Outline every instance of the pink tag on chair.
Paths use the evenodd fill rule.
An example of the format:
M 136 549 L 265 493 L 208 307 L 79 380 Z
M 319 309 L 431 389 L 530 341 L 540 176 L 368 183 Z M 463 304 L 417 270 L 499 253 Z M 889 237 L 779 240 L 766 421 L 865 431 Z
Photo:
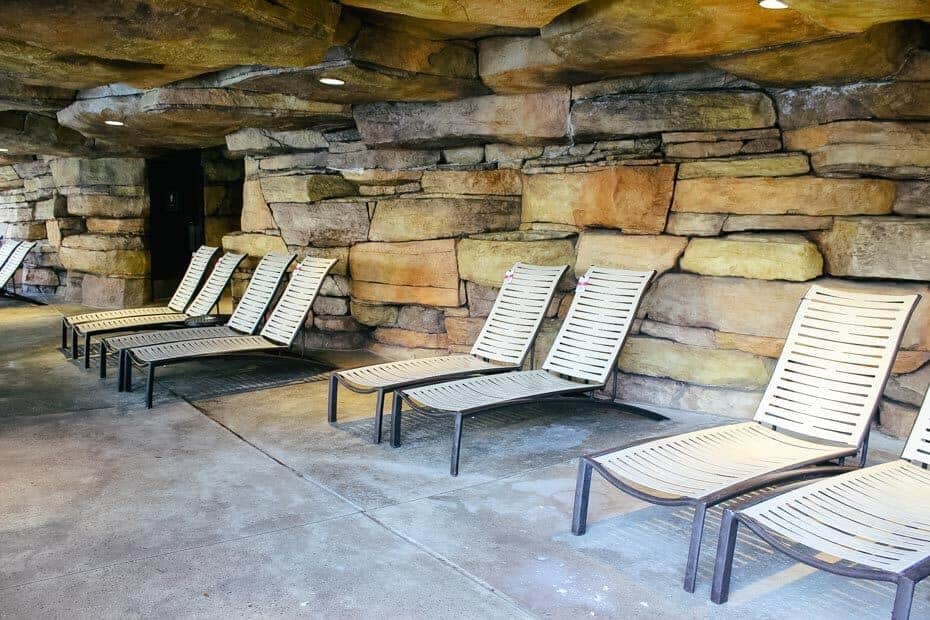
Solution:
M 586 287 L 589 283 L 589 279 L 585 276 L 582 276 L 578 281 L 576 288 L 576 292 L 582 292 Z
M 513 270 L 508 270 L 505 272 L 504 279 L 504 283 L 508 283 L 512 281 L 514 274 Z

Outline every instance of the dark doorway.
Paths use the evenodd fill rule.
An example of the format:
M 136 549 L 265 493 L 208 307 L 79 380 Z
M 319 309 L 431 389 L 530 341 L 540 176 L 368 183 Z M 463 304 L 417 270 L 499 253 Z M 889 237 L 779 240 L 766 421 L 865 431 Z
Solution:
M 186 270 L 191 255 L 204 241 L 203 188 L 204 178 L 199 151 L 182 151 L 166 156 L 147 160 L 149 191 L 151 203 L 150 230 L 150 246 L 152 262 L 152 278 L 153 300 L 169 297 Z

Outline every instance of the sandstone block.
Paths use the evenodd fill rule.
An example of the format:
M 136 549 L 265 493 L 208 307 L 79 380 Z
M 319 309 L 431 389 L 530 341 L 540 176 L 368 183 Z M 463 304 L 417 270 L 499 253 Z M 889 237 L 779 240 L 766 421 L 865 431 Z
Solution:
M 46 227 L 44 222 L 27 222 L 23 223 L 13 223 L 7 224 L 5 235 L 8 238 L 26 241 L 30 241 L 39 240 L 45 238 L 46 232 Z
M 426 333 L 391 327 L 377 327 L 373 333 L 373 338 L 377 341 L 384 344 L 409 348 L 418 348 L 445 349 L 449 345 L 446 333 Z
M 328 142 L 319 131 L 308 129 L 277 131 L 268 129 L 246 128 L 235 132 L 226 136 L 227 149 L 231 152 L 242 154 L 252 154 L 291 150 L 311 150 L 327 148 Z
M 60 283 L 59 275 L 52 269 L 46 268 L 39 268 L 31 267 L 25 269 L 22 278 L 22 284 L 27 286 L 48 287 L 58 287 Z
M 231 233 L 223 237 L 222 242 L 223 250 L 227 252 L 245 254 L 252 257 L 263 257 L 267 252 L 287 253 L 287 247 L 284 241 L 281 237 L 254 233 Z
M 501 96 L 495 95 L 435 103 L 374 103 L 355 106 L 353 113 L 363 141 L 368 145 L 393 146 L 463 146 L 485 142 L 506 142 L 514 144 L 535 144 L 547 142 L 561 142 L 566 139 L 568 126 L 569 91 L 565 89 L 533 94 Z
M 725 214 L 673 212 L 669 214 L 665 231 L 671 235 L 690 236 L 714 236 L 719 235 L 727 218 Z
M 485 322 L 484 318 L 478 317 L 463 317 L 445 316 L 445 326 L 449 344 L 456 345 L 470 346 L 476 341 Z
M 343 177 L 353 183 L 361 185 L 372 185 L 383 186 L 406 185 L 412 183 L 418 182 L 422 179 L 423 172 L 417 171 L 393 170 L 371 169 L 363 170 L 345 170 L 341 173 Z
M 725 349 L 733 349 L 742 351 L 759 356 L 773 358 L 778 358 L 781 353 L 785 342 L 783 338 L 773 338 L 723 332 L 714 332 L 714 339 L 716 348 Z
M 833 223 L 833 218 L 826 216 L 780 215 L 729 215 L 723 225 L 723 232 L 735 232 L 759 230 L 818 230 L 829 229 Z
M 276 176 L 264 177 L 260 179 L 262 193 L 267 203 L 278 203 L 315 202 L 327 198 L 350 196 L 356 193 L 355 186 L 339 175 L 314 174 L 310 175 Z
M 56 247 L 60 246 L 63 238 L 70 235 L 79 234 L 85 232 L 85 225 L 84 218 L 62 218 L 46 221 L 46 236 L 52 246 Z
M 59 250 L 60 261 L 65 268 L 69 270 L 99 275 L 137 277 L 146 276 L 150 273 L 150 256 L 147 250 L 97 250 L 74 247 L 65 247 L 69 240 L 85 235 L 75 235 L 64 239 Z
M 896 81 L 864 83 L 829 86 L 820 85 L 807 88 L 787 89 L 774 92 L 781 126 L 786 129 L 790 129 L 851 119 L 876 119 L 893 120 L 904 118 L 930 119 L 930 81 L 906 81 Z
M 69 214 L 73 215 L 89 217 L 122 218 L 133 218 L 148 217 L 150 209 L 149 197 L 143 196 L 118 196 L 102 194 L 74 194 L 67 197 L 67 209 Z
M 523 222 L 548 222 L 586 226 L 619 228 L 628 233 L 659 233 L 664 229 L 673 189 L 674 165 L 654 166 L 617 166 L 591 172 L 529 175 L 524 177 Z
M 501 170 L 453 171 L 429 171 L 424 173 L 421 182 L 423 192 L 447 194 L 511 195 L 520 195 L 522 191 L 522 177 L 519 171 L 508 169 Z
M 147 229 L 147 220 L 140 218 L 117 219 L 101 218 L 86 218 L 85 222 L 88 232 L 92 233 L 121 235 L 122 234 L 141 235 L 145 233 Z M 67 218 L 70 219 L 81 219 L 79 218 Z
M 717 348 L 715 341 L 715 332 L 709 329 L 701 328 L 678 326 L 645 319 L 640 324 L 638 332 L 634 327 L 633 333 L 638 333 L 687 345 L 708 348 Z
M 460 290 L 440 287 L 397 285 L 355 280 L 353 284 L 353 296 L 359 300 L 392 304 L 413 304 L 430 305 L 442 307 L 453 307 L 461 305 L 465 300 Z
M 616 136 L 665 132 L 746 129 L 770 127 L 775 124 L 776 116 L 772 101 L 762 92 L 686 91 L 687 92 L 628 94 L 610 95 L 576 101 L 572 107 L 571 119 L 576 139 L 604 139 Z
M 516 262 L 523 262 L 536 265 L 564 265 L 573 263 L 574 255 L 573 235 L 564 233 L 552 233 L 521 231 L 506 233 L 490 233 L 471 237 L 460 241 L 458 249 L 458 266 L 462 279 L 490 287 L 499 287 L 506 272 Z
M 435 334 L 444 332 L 444 313 L 439 309 L 414 306 L 403 306 L 400 309 L 396 324 L 397 328 L 418 332 Z
M 351 313 L 360 324 L 371 326 L 390 326 L 395 324 L 399 315 L 397 306 L 367 304 L 352 300 L 351 305 Z
M 346 298 L 338 297 L 318 296 L 314 302 L 312 309 L 315 314 L 320 315 L 325 315 L 336 316 L 348 314 L 349 310 L 348 300 Z
M 688 243 L 688 238 L 668 235 L 630 235 L 609 231 L 586 231 L 580 235 L 576 260 L 574 266 L 574 274 L 579 277 L 592 265 L 603 267 L 643 271 L 654 270 L 661 274 L 675 267 L 678 260 Z
M 374 241 L 406 241 L 452 237 L 489 231 L 507 230 L 517 228 L 520 222 L 520 200 L 509 198 L 446 197 L 425 195 L 421 197 L 388 199 L 378 201 L 371 223 L 370 239 Z
M 357 244 L 350 249 L 350 267 L 353 280 L 353 298 L 368 301 L 402 304 L 417 304 L 433 306 L 458 306 L 460 301 L 459 279 L 456 261 L 455 240 L 443 240 L 396 243 L 381 243 L 377 242 Z
M 67 201 L 65 197 L 60 195 L 56 195 L 50 198 L 35 202 L 35 220 L 50 220 L 55 218 L 67 216 Z
M 323 331 L 344 332 L 358 332 L 361 328 L 358 322 L 352 316 L 322 316 L 314 316 L 313 325 L 318 329 Z
M 672 209 L 679 212 L 726 213 L 760 215 L 796 214 L 813 215 L 878 215 L 890 213 L 895 199 L 895 184 L 890 181 L 875 179 L 826 179 L 803 176 L 775 178 L 702 178 L 682 180 L 677 183 Z
M 99 251 L 118 250 L 140 250 L 145 248 L 144 239 L 137 235 L 121 235 L 93 234 L 89 233 L 70 236 L 63 240 L 61 245 L 64 247 L 87 250 Z
M 917 417 L 918 409 L 919 408 L 883 399 L 880 404 L 879 411 L 880 428 L 885 433 L 898 438 L 905 439 L 909 434 Z
M 930 280 L 930 220 L 884 217 L 879 218 L 836 218 L 832 229 L 818 234 L 817 241 L 823 252 L 830 275 L 917 280 Z
M 86 306 L 102 308 L 113 308 L 136 307 L 143 305 L 149 300 L 150 287 L 148 279 L 138 278 L 121 278 L 101 276 L 88 273 L 84 277 L 81 284 L 82 297 L 81 301 Z
M 145 184 L 145 161 L 140 158 L 100 158 L 96 159 L 82 158 L 63 158 L 52 160 L 49 164 L 56 186 L 87 186 L 110 185 L 126 186 L 130 185 L 141 186 Z
M 734 235 L 717 239 L 704 238 L 691 240 L 681 260 L 681 269 L 705 275 L 726 276 L 772 280 L 806 281 L 818 277 L 823 271 L 823 258 L 815 245 L 801 235 Z
M 619 368 L 626 373 L 669 378 L 694 384 L 750 390 L 764 389 L 774 366 L 773 360 L 738 351 L 695 347 L 667 340 L 632 335 L 627 341 L 620 356 Z
M 893 208 L 894 213 L 904 215 L 913 215 L 930 216 L 930 182 L 914 181 L 902 181 L 897 184 L 897 192 Z
M 37 219 L 34 215 L 34 208 L 27 203 L 15 203 L 17 204 L 5 205 L 0 206 L 0 223 L 17 223 L 30 222 Z
M 790 176 L 807 174 L 811 169 L 806 155 L 798 153 L 788 153 L 763 156 L 734 158 L 689 162 L 680 163 L 678 174 L 678 179 L 685 179 L 705 177 L 760 177 Z
M 298 261 L 308 256 L 324 258 L 336 259 L 337 261 L 330 270 L 331 276 L 346 276 L 348 272 L 349 247 L 326 247 L 322 248 L 305 246 L 291 246 L 287 249 L 298 256 Z
M 647 404 L 684 410 L 710 413 L 745 419 L 751 418 L 758 407 L 762 395 L 762 391 L 747 391 L 689 384 L 666 378 L 620 373 L 618 395 L 621 401 Z
M 271 208 L 275 221 L 285 242 L 289 245 L 330 247 L 347 246 L 367 240 L 369 229 L 368 208 L 366 202 L 350 201 L 325 201 L 314 203 L 272 203 Z

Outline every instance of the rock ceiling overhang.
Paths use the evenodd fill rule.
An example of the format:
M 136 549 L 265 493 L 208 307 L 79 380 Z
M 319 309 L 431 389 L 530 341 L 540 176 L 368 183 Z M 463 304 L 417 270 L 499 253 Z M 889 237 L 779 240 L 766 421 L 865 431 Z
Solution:
M 31 147 L 39 154 L 102 152 L 114 148 L 183 148 L 222 144 L 226 134 L 248 127 L 285 130 L 300 127 L 334 127 L 351 121 L 350 105 L 395 101 L 412 102 L 450 101 L 483 95 L 537 92 L 610 78 L 713 68 L 765 85 L 782 87 L 845 83 L 896 75 L 914 50 L 928 47 L 930 0 L 790 0 L 788 10 L 767 11 L 752 0 L 341 0 L 5 0 L 0 21 L 0 110 L 8 115 L 6 133 L 18 152 Z M 320 77 L 341 78 L 344 87 L 322 86 Z M 111 129 L 104 120 L 122 120 L 126 126 Z

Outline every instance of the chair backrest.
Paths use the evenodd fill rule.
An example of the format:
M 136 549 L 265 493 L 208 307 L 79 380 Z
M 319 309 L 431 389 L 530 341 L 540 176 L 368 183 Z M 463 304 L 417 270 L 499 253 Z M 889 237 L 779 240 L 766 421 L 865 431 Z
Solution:
M 15 249 L 19 246 L 21 242 L 13 240 L 15 241 L 7 241 L 0 246 L 0 268 L 2 268 L 8 259 Z
M 604 384 L 610 373 L 615 368 L 620 350 L 632 326 L 644 294 L 655 275 L 655 271 L 633 271 L 610 269 L 593 266 L 579 280 L 570 309 L 542 367 L 546 370 L 585 381 Z
M 254 333 L 273 299 L 283 277 L 292 262 L 296 259 L 296 255 L 290 254 L 268 253 L 262 259 L 257 266 L 243 295 L 226 325 L 245 334 Z
M 337 261 L 333 259 L 306 257 L 294 270 L 286 288 L 260 333 L 264 338 L 288 347 L 292 344 L 304 322 L 328 272 Z
M 808 437 L 858 447 L 862 443 L 886 383 L 908 320 L 920 295 L 880 295 L 833 289 L 815 285 L 808 290 L 800 304 L 779 359 L 754 417 L 756 421 Z
M 0 269 L 0 289 L 4 288 L 14 276 L 17 270 L 23 262 L 26 256 L 36 244 L 35 242 L 28 242 L 24 241 L 19 243 L 10 253 Z
M 195 252 L 181 281 L 168 304 L 169 309 L 182 313 L 191 303 L 218 248 L 203 245 Z
M 536 336 L 559 281 L 568 266 L 547 267 L 516 263 L 505 275 L 503 284 L 488 317 L 471 350 L 471 354 L 481 358 L 519 365 L 523 362 Z
M 930 466 L 930 389 L 926 394 L 919 412 L 910 433 L 902 453 L 902 458 L 918 462 L 924 465 Z
M 207 280 L 185 313 L 191 316 L 202 316 L 207 315 L 219 300 L 225 287 L 229 282 L 235 270 L 246 256 L 242 254 L 225 253 L 217 262 Z

